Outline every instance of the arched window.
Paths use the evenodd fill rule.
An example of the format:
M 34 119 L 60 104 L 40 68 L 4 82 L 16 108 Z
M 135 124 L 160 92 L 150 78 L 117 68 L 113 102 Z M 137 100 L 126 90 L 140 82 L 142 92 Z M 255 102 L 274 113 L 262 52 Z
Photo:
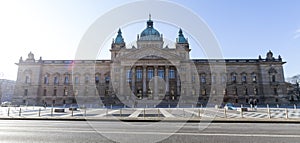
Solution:
M 44 76 L 44 84 L 48 84 L 49 82 L 49 78 L 47 74 Z
M 231 82 L 236 83 L 237 79 L 237 74 L 236 73 L 232 73 L 231 76 Z
M 65 75 L 64 80 L 64 84 L 69 84 L 69 75 L 67 75 L 69 74 Z
M 25 77 L 25 81 L 26 85 L 28 83 L 30 83 L 30 77 L 28 75 Z
M 274 75 L 272 75 L 272 82 L 276 82 L 276 76 Z
M 243 73 L 241 79 L 242 83 L 246 83 L 247 81 L 247 74 L 245 73 Z
M 54 83 L 55 85 L 59 84 L 59 80 L 58 76 L 54 76 Z
M 252 82 L 257 82 L 257 75 L 254 73 L 251 74 Z
M 206 75 L 205 74 L 201 74 L 200 77 L 200 82 L 202 83 L 206 83 Z

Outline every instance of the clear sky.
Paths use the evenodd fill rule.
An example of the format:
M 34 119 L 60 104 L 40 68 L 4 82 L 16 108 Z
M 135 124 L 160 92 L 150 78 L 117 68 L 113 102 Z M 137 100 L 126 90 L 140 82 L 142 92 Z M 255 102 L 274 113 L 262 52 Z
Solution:
M 1 49 L 0 56 L 0 78 L 3 78 L 15 80 L 17 75 L 17 67 L 14 63 L 18 62 L 21 55 L 26 60 L 28 52 L 33 51 L 37 60 L 41 55 L 44 60 L 61 59 L 73 59 L 80 40 L 91 24 L 98 18 L 105 13 L 125 3 L 133 2 L 135 1 L 111 0 L 0 0 L 0 45 Z M 219 42 L 224 58 L 257 58 L 261 54 L 263 58 L 269 50 L 273 51 L 275 58 L 280 54 L 283 60 L 287 62 L 284 66 L 286 78 L 300 73 L 299 61 L 300 49 L 300 0 L 197 0 L 175 0 L 171 1 L 190 9 L 205 21 L 215 35 Z M 146 23 L 137 23 L 126 28 L 123 25 L 123 35 L 127 43 L 135 39 L 137 35 L 144 29 Z M 178 29 L 164 24 L 158 22 L 153 24 L 167 39 L 174 40 L 177 36 Z M 192 51 L 192 55 L 197 58 L 205 58 L 204 54 L 194 52 L 191 44 Z M 148 17 L 148 11 L 144 11 L 145 15 L 145 21 Z M 108 50 L 111 41 L 111 39 L 107 45 Z M 189 37 L 188 33 L 184 34 Z M 115 37 L 114 35 L 108 39 Z M 174 13 L 175 18 L 177 13 Z

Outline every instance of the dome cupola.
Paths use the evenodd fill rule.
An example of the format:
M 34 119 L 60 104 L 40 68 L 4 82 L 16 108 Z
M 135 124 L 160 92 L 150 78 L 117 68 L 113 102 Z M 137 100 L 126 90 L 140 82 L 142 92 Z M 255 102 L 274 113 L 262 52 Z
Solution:
M 140 36 L 143 37 L 148 36 L 152 36 L 159 37 L 160 35 L 160 34 L 153 26 L 153 21 L 151 19 L 151 15 L 149 15 L 149 20 L 147 21 L 147 25 L 146 29 L 143 30 Z

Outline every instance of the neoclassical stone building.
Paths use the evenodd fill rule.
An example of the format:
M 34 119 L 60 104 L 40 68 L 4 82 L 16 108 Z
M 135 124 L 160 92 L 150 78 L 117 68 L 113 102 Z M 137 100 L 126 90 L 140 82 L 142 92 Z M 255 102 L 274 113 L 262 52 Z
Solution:
M 153 22 L 150 17 L 147 23 L 147 27 L 137 36 L 136 46 L 127 47 L 120 29 L 117 34 L 111 45 L 111 60 L 42 60 L 42 58 L 36 60 L 33 53 L 29 53 L 25 61 L 21 57 L 18 63 L 18 74 L 13 102 L 17 104 L 42 104 L 44 103 L 58 105 L 78 103 L 80 104 L 127 105 L 137 104 L 141 103 L 149 105 L 162 105 L 191 104 L 196 106 L 202 104 L 213 103 L 217 104 L 227 102 L 231 102 L 237 104 L 248 104 L 251 100 L 255 100 L 260 104 L 288 104 L 287 87 L 284 78 L 283 66 L 284 62 L 281 57 L 275 58 L 270 50 L 264 58 L 260 56 L 256 59 L 190 59 L 191 48 L 181 29 L 179 29 L 178 37 L 175 42 L 175 47 L 169 47 L 164 45 L 163 35 L 153 27 Z

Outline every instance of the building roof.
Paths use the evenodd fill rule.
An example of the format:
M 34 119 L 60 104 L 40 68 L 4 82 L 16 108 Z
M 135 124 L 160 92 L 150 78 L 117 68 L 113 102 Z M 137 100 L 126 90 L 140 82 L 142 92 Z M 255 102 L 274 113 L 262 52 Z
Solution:
M 153 21 L 151 19 L 151 15 L 149 15 L 149 20 L 147 21 L 147 25 L 146 29 L 143 30 L 140 36 L 142 37 L 154 35 L 155 36 L 160 37 L 160 33 L 153 27 Z

